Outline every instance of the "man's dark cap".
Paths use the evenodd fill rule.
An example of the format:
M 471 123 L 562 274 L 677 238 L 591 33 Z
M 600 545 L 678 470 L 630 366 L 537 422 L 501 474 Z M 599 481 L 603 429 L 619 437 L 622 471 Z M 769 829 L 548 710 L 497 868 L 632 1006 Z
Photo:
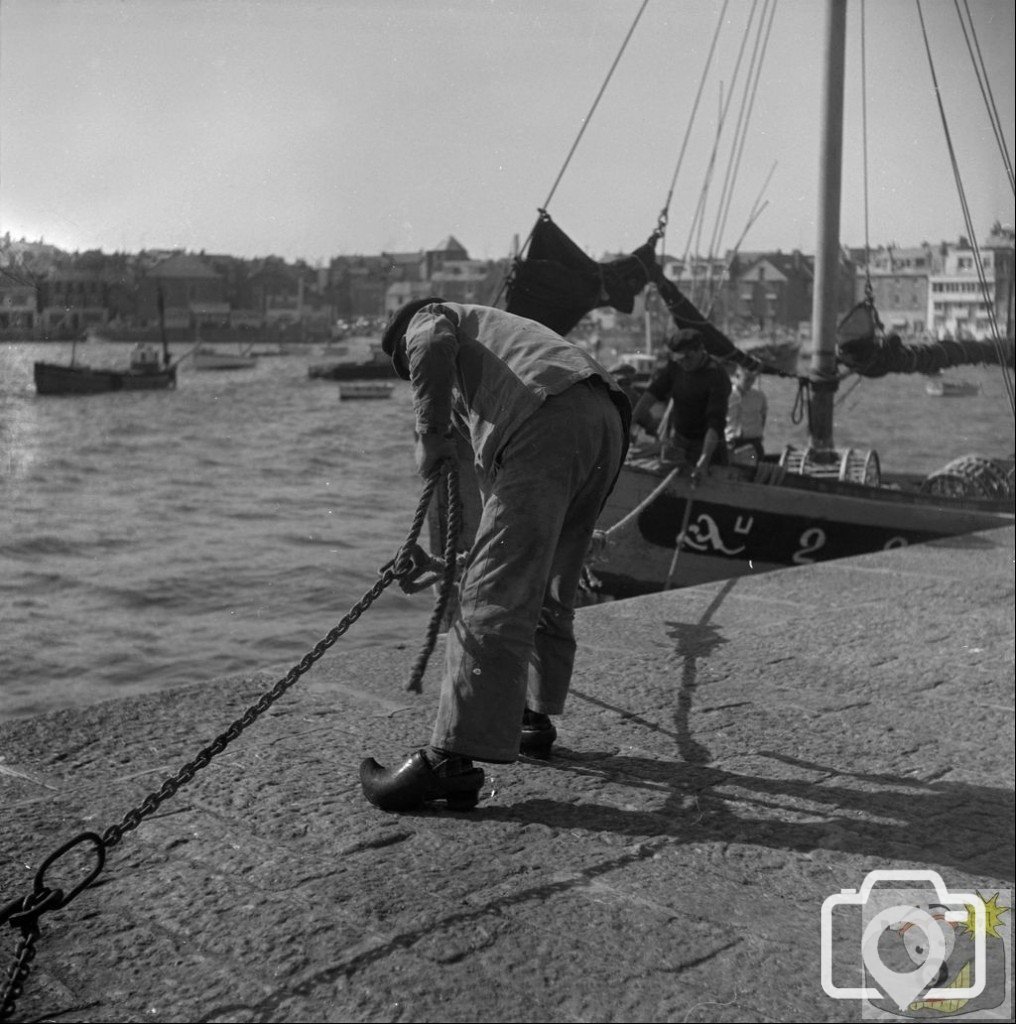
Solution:
M 432 296 L 424 298 L 412 300 L 406 303 L 395 312 L 383 332 L 381 342 L 382 350 L 390 357 L 394 356 L 396 344 L 405 334 L 414 315 L 425 306 L 445 301 L 440 297 Z
M 687 328 L 678 330 L 675 334 L 668 338 L 666 343 L 671 352 L 678 352 L 696 348 L 702 347 L 704 343 L 701 333 L 694 329 Z

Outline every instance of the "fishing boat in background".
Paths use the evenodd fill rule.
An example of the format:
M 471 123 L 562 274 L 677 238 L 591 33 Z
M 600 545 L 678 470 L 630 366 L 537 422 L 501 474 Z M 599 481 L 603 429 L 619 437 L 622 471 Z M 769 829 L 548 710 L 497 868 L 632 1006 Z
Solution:
M 58 364 L 37 360 L 32 367 L 36 390 L 39 395 L 76 395 L 123 391 L 141 391 L 164 390 L 176 387 L 178 359 L 176 363 L 171 362 L 165 330 L 164 298 L 160 288 L 158 302 L 162 335 L 161 353 L 155 346 L 142 342 L 135 344 L 130 352 L 128 366 L 124 368 L 96 368 L 77 362 L 77 339 L 73 343 L 69 364 Z
M 128 367 L 124 369 L 108 368 L 95 368 L 76 362 L 73 355 L 70 364 L 57 364 L 40 361 L 34 362 L 33 371 L 36 390 L 39 395 L 72 395 L 122 391 L 164 390 L 176 386 L 176 366 L 160 360 L 160 352 L 151 346 L 142 344 L 132 348 Z

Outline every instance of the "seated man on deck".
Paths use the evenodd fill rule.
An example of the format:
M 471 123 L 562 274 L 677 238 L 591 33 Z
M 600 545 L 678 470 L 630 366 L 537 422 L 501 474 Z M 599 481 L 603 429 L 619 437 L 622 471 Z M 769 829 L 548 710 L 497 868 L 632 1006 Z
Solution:
M 707 473 L 711 464 L 727 465 L 727 450 L 724 438 L 731 385 L 726 371 L 706 352 L 701 333 L 686 327 L 669 338 L 666 345 L 674 356 L 670 362 L 655 372 L 633 412 L 633 422 L 654 434 L 659 426 L 651 421 L 650 412 L 654 403 L 671 401 L 669 436 L 663 439 L 662 458 L 692 466 L 692 478 L 695 483 Z

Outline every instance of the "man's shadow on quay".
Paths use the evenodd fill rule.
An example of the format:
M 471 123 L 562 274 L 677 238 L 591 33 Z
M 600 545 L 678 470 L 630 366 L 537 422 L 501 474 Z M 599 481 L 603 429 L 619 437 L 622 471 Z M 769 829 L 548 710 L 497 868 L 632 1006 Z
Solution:
M 633 811 L 609 805 L 540 799 L 485 811 L 485 817 L 541 822 L 559 828 L 586 828 L 593 832 L 612 831 L 635 838 L 672 837 L 691 843 L 707 841 L 735 842 L 803 852 L 824 848 L 843 853 L 952 867 L 1006 881 L 1014 880 L 1013 845 L 1014 793 L 1006 789 L 963 782 L 855 770 L 815 762 L 783 752 L 754 750 L 750 752 L 801 772 L 801 778 L 764 778 L 710 766 L 712 754 L 691 732 L 690 719 L 697 687 L 697 664 L 726 641 L 709 620 L 737 581 L 730 580 L 697 623 L 668 622 L 668 632 L 682 661 L 671 730 L 574 688 L 571 695 L 674 740 L 677 756 L 673 761 L 594 750 L 574 754 L 563 748 L 544 766 L 550 770 L 596 776 L 606 781 L 663 794 L 662 804 L 653 811 Z

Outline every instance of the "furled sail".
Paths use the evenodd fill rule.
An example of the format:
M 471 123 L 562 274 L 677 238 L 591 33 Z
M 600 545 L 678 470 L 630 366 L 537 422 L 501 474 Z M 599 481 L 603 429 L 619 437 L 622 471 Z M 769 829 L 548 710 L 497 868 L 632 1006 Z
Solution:
M 896 332 L 882 337 L 877 315 L 863 302 L 850 312 L 838 328 L 838 361 L 848 369 L 864 377 L 880 377 L 890 373 L 912 373 L 933 374 L 954 366 L 984 364 L 1014 366 L 1014 343 L 1010 338 L 997 345 L 994 341 L 945 340 L 924 344 L 905 344 Z
M 699 311 L 677 286 L 660 271 L 654 277 L 654 282 L 676 326 L 681 329 L 690 328 L 698 331 L 709 354 L 722 361 L 732 362 L 756 373 L 765 372 L 768 368 L 762 361 L 736 347 L 732 341 Z
M 539 322 L 562 335 L 568 334 L 585 314 L 598 307 L 609 306 L 626 313 L 632 312 L 635 298 L 650 281 L 650 268 L 655 262 L 656 234 L 631 254 L 607 263 L 599 263 L 587 255 L 541 210 L 525 258 L 516 262 L 507 289 L 507 311 Z

